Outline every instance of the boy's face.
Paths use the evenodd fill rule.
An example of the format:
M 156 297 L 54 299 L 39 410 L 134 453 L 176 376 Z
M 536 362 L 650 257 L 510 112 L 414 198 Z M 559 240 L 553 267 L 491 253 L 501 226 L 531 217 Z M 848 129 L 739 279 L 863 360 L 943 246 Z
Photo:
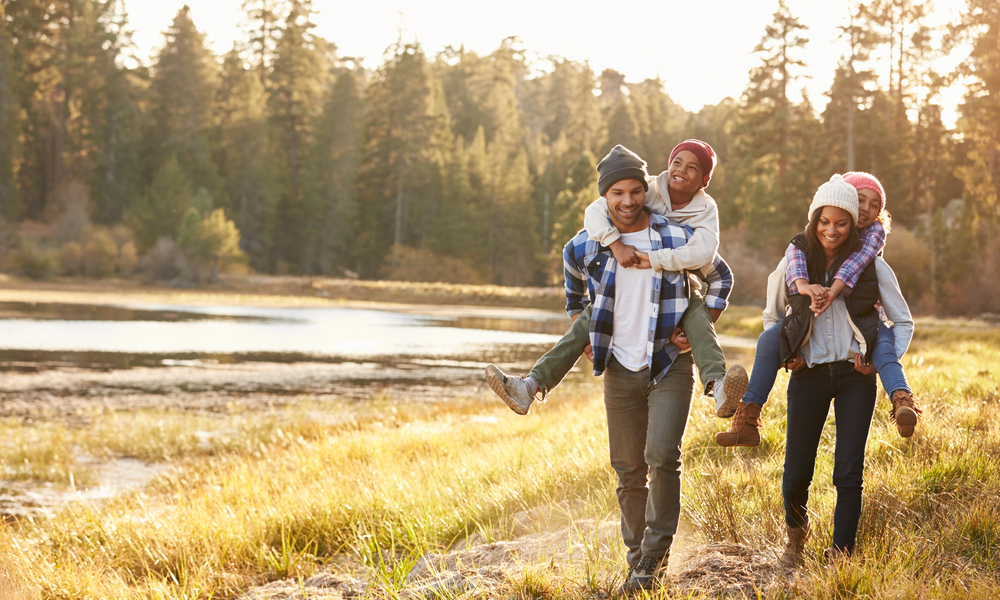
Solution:
M 697 158 L 691 151 L 683 150 L 675 155 L 668 168 L 670 190 L 687 194 L 693 194 L 705 186 L 705 176 Z
M 612 184 L 605 195 L 608 206 L 609 214 L 619 231 L 628 233 L 640 230 L 645 227 L 640 227 L 640 218 L 643 214 L 643 208 L 646 194 L 643 182 L 635 179 L 623 179 Z
M 881 206 L 881 201 L 879 195 L 873 190 L 867 188 L 858 190 L 859 204 L 858 220 L 857 227 L 863 229 L 872 224 L 880 212 Z

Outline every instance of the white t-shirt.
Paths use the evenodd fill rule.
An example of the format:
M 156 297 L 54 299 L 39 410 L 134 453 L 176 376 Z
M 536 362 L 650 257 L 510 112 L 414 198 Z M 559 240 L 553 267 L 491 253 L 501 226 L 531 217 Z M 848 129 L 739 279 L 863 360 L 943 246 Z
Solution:
M 649 333 L 653 271 L 650 269 L 624 268 L 617 264 L 616 269 L 615 300 L 613 318 L 613 335 L 611 345 L 612 354 L 621 364 L 630 370 L 637 372 L 648 367 L 647 348 Z M 650 229 L 639 232 L 621 234 L 621 239 L 624 244 L 633 246 L 639 251 L 647 253 L 651 251 Z

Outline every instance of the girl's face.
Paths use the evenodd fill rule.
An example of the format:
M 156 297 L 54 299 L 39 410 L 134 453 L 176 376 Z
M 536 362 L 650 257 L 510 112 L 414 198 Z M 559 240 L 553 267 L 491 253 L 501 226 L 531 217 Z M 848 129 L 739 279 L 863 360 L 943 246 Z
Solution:
M 858 220 L 857 227 L 862 230 L 874 222 L 881 210 L 881 200 L 877 192 L 866 188 L 858 190 L 859 204 Z
M 817 238 L 823 248 L 830 252 L 835 252 L 845 243 L 851 228 L 854 224 L 850 213 L 838 207 L 824 206 L 820 215 L 816 232 Z

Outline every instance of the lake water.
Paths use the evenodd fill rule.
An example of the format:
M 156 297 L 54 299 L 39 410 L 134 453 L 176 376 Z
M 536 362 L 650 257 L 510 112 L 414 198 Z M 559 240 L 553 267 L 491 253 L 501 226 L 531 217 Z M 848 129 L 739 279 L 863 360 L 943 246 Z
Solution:
M 432 358 L 446 360 L 478 360 L 491 354 L 508 355 L 552 344 L 570 323 L 566 316 L 544 311 L 457 308 L 455 314 L 421 314 L 352 308 L 283 308 L 146 305 L 94 306 L 90 305 L 9 303 L 0 303 L 0 367 L 26 364 L 63 363 L 84 367 L 170 366 L 180 361 L 208 359 L 236 362 L 247 360 L 282 362 L 316 361 L 335 362 L 351 360 L 374 361 L 391 358 Z

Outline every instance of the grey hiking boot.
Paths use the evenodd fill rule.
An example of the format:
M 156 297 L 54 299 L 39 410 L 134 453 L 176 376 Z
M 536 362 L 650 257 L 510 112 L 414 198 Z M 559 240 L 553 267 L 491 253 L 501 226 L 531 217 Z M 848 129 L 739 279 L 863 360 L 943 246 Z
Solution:
M 520 415 L 526 415 L 534 399 L 533 395 L 529 391 L 529 385 L 523 376 L 512 377 L 505 375 L 496 365 L 490 364 L 485 368 L 485 377 L 492 390 L 516 413 Z
M 629 596 L 634 592 L 641 590 L 651 590 L 656 583 L 660 574 L 666 568 L 668 556 L 660 557 L 645 556 L 644 554 L 637 566 L 633 569 L 631 569 L 627 579 L 618 590 L 618 596 Z
M 728 418 L 734 415 L 739 404 L 748 388 L 748 374 L 740 364 L 734 364 L 727 371 L 724 378 L 716 381 L 713 387 L 713 396 L 716 402 L 717 416 L 721 418 Z

